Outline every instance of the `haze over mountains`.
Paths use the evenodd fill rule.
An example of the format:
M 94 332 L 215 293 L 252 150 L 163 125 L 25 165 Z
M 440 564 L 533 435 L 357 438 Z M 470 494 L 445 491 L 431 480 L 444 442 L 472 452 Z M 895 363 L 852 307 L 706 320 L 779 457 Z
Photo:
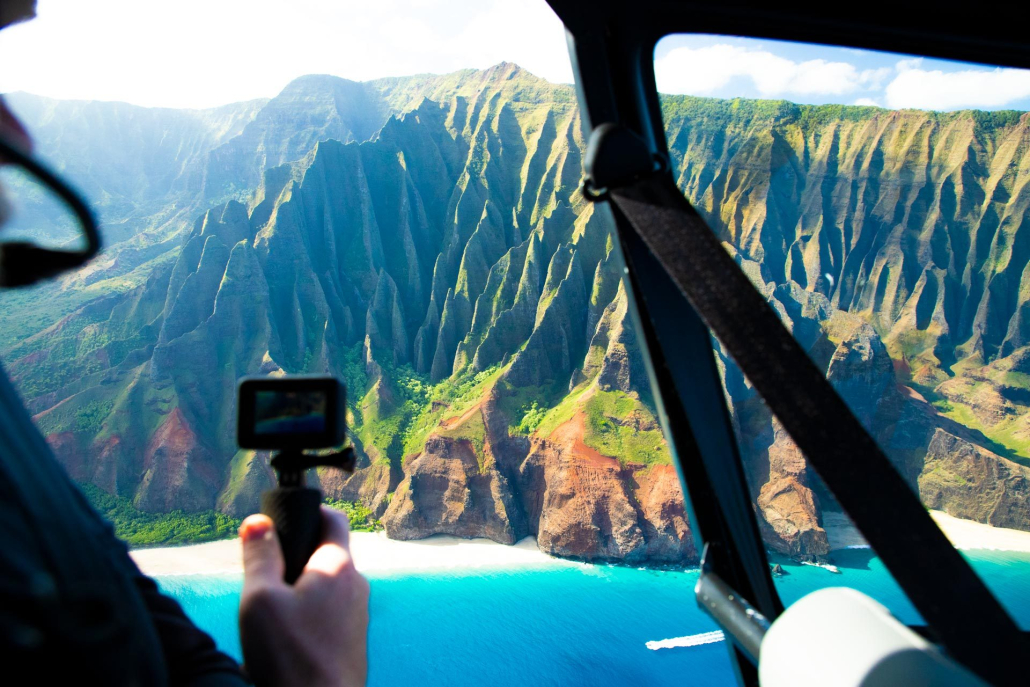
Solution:
M 4 295 L 0 352 L 42 429 L 74 478 L 131 498 L 141 510 L 210 509 L 247 514 L 273 479 L 264 456 L 234 448 L 235 382 L 243 374 L 330 371 L 347 381 L 359 469 L 353 476 L 320 473 L 322 488 L 333 498 L 360 501 L 377 511 L 392 538 L 417 538 L 440 532 L 512 542 L 532 533 L 547 552 L 591 560 L 674 563 L 696 561 L 674 469 L 657 426 L 619 275 L 621 262 L 607 217 L 577 195 L 583 142 L 572 88 L 547 83 L 509 63 L 486 70 L 355 83 L 332 77 L 302 76 L 275 98 L 202 111 L 152 110 L 114 103 L 58 102 L 21 94 L 10 98 L 41 144 L 99 205 L 112 246 L 93 267 L 37 292 Z M 1030 374 L 1026 226 L 1027 116 L 1017 113 L 935 113 L 670 96 L 665 103 L 668 137 L 679 182 L 930 507 L 997 525 L 1030 529 L 1029 436 Z M 722 362 L 766 539 L 776 549 L 798 556 L 823 556 L 829 550 L 820 512 L 833 504 L 731 362 Z

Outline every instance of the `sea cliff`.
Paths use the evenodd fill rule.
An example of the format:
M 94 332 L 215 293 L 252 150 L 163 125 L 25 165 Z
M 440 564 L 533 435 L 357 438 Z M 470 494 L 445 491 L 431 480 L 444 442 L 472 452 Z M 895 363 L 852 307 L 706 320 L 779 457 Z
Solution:
M 572 88 L 548 83 L 509 63 L 486 70 L 355 84 L 331 77 L 299 78 L 276 98 L 200 113 L 154 112 L 132 121 L 131 106 L 56 103 L 22 95 L 13 100 L 74 170 L 82 153 L 67 141 L 74 116 L 125 118 L 136 125 L 102 130 L 112 149 L 144 144 L 164 129 L 163 154 L 125 173 L 152 180 L 140 190 L 120 178 L 94 180 L 108 190 L 102 213 L 118 239 L 91 269 L 12 304 L 1 351 L 41 428 L 74 478 L 127 498 L 139 509 L 250 513 L 273 478 L 265 456 L 234 446 L 235 382 L 241 375 L 328 372 L 345 379 L 358 469 L 349 476 L 325 470 L 314 476 L 330 498 L 363 503 L 396 539 L 416 539 L 439 533 L 513 543 L 531 534 L 546 553 L 583 560 L 687 566 L 697 560 L 672 458 L 658 425 L 609 216 L 577 194 L 584 143 Z M 668 138 L 678 181 L 738 262 L 928 506 L 983 522 L 1030 531 L 1027 495 L 1030 386 L 1023 278 L 1030 256 L 1022 246 L 1027 117 L 1016 113 L 928 113 L 676 97 L 664 100 Z M 830 549 L 821 514 L 837 505 L 718 343 L 714 344 L 763 535 L 770 548 L 801 559 L 822 558 Z

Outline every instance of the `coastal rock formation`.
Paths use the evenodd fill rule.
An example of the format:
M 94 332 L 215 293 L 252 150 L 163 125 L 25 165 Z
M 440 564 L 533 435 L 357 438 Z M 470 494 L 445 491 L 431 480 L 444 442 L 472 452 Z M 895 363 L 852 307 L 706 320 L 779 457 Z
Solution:
M 689 565 L 697 562 L 677 476 L 671 465 L 642 466 L 622 463 L 616 458 L 602 455 L 584 443 L 583 416 L 576 416 L 546 439 L 533 438 L 526 453 L 525 441 L 508 440 L 498 448 L 487 444 L 483 455 L 471 440 L 430 436 L 422 453 L 405 461 L 405 474 L 382 521 L 390 538 L 411 539 L 439 533 L 468 537 L 484 536 L 502 543 L 512 543 L 529 534 L 535 534 L 541 550 L 554 555 L 586 561 Z
M 928 447 L 924 469 L 919 479 L 919 490 L 924 502 L 928 507 L 944 511 L 953 516 L 1011 529 L 1030 530 L 1027 515 L 1030 511 L 1030 468 L 1005 458 L 938 428 Z
M 698 557 L 689 528 L 676 473 L 672 466 L 643 466 L 621 465 L 618 459 L 601 455 L 585 446 L 573 429 L 556 442 L 537 439 L 521 469 L 523 480 L 522 494 L 531 495 L 529 519 L 541 549 L 553 555 L 589 561 L 686 565 L 697 564 Z
M 319 487 L 329 499 L 363 503 L 368 506 L 376 518 L 381 518 L 386 511 L 392 494 L 399 481 L 399 476 L 387 460 L 380 460 L 373 463 L 360 450 L 355 472 L 347 473 L 333 469 L 321 469 L 318 475 Z
M 495 466 L 486 462 L 469 440 L 433 436 L 428 439 L 421 454 L 407 461 L 405 478 L 398 486 L 382 521 L 389 537 L 396 539 L 420 539 L 433 534 L 449 534 L 466 538 L 486 537 L 500 543 L 513 544 L 528 534 L 521 509 L 515 500 L 515 492 L 508 480 Z
M 825 531 L 820 525 L 819 510 L 812 490 L 808 483 L 808 466 L 801 452 L 779 425 L 774 421 L 776 438 L 768 450 L 769 479 L 761 486 L 756 503 L 761 516 L 759 520 L 765 542 L 780 553 L 797 557 L 819 557 L 829 553 L 829 545 Z
M 76 126 L 94 121 L 112 157 L 86 187 L 102 198 L 111 249 L 89 268 L 18 302 L 0 332 L 0 351 L 37 421 L 74 478 L 131 499 L 140 509 L 251 512 L 272 479 L 265 455 L 237 450 L 232 434 L 236 380 L 244 374 L 332 373 L 348 383 L 350 432 L 360 459 L 352 476 L 322 470 L 316 478 L 330 498 L 362 502 L 383 520 L 390 536 L 413 539 L 439 532 L 511 542 L 532 533 L 547 552 L 581 559 L 681 565 L 697 560 L 675 474 L 660 431 L 621 276 L 621 260 L 607 216 L 577 194 L 584 142 L 571 87 L 546 83 L 510 63 L 484 70 L 356 83 L 324 76 L 299 78 L 274 99 L 189 113 L 16 97 L 13 104 L 52 142 L 60 164 L 86 174 Z M 1017 113 L 932 113 L 674 97 L 663 99 L 670 150 L 679 183 L 786 325 L 927 504 L 985 522 L 1030 530 L 1024 461 L 1030 432 L 1030 335 L 1024 217 L 1028 118 Z M 800 558 L 820 558 L 829 550 L 820 512 L 836 504 L 732 361 L 719 351 L 719 360 L 761 529 L 770 548 Z M 154 154 L 122 160 L 123 151 L 145 149 Z

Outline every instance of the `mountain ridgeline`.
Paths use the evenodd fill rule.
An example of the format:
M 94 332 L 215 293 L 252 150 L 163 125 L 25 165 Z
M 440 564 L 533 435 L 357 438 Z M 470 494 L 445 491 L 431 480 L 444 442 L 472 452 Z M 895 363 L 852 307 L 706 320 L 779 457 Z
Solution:
M 265 455 L 235 448 L 235 384 L 241 375 L 331 371 L 348 383 L 348 420 L 360 463 L 352 476 L 326 470 L 313 475 L 330 498 L 363 502 L 397 539 L 447 533 L 511 543 L 533 533 L 544 551 L 573 558 L 673 565 L 697 561 L 676 476 L 653 409 L 609 219 L 577 194 L 584 143 L 571 87 L 547 83 L 508 63 L 486 70 L 355 83 L 321 75 L 297 79 L 276 98 L 201 112 L 145 111 L 155 131 L 172 122 L 165 145 L 179 154 L 125 174 L 161 184 L 102 180 L 108 222 L 128 226 L 97 267 L 10 304 L 4 323 L 26 335 L 3 343 L 8 368 L 56 453 L 77 480 L 126 498 L 145 511 L 216 509 L 235 517 L 256 510 L 258 495 L 274 481 Z M 1024 236 L 1027 117 L 1016 113 L 933 113 L 756 101 L 665 98 L 669 144 L 680 183 L 744 268 L 929 506 L 988 523 L 1030 530 L 1028 298 L 1030 245 Z M 771 548 L 799 557 L 822 557 L 830 551 L 821 513 L 836 506 L 734 365 L 718 351 L 764 535 Z M 49 131 L 62 166 L 73 171 L 87 152 L 63 142 L 83 110 L 120 117 L 116 103 L 56 103 L 23 95 L 15 101 L 33 128 Z M 120 149 L 154 133 L 112 128 L 107 144 Z

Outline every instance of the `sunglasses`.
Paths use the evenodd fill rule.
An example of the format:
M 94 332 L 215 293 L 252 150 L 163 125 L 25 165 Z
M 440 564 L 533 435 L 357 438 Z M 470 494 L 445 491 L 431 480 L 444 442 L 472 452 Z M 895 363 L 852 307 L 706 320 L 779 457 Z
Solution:
M 85 241 L 85 247 L 78 250 L 65 250 L 44 248 L 27 241 L 16 241 L 0 242 L 0 287 L 24 287 L 81 266 L 96 255 L 102 246 L 95 217 L 80 195 L 44 165 L 12 144 L 0 137 L 0 158 L 4 163 L 18 167 L 54 193 L 74 214 Z

